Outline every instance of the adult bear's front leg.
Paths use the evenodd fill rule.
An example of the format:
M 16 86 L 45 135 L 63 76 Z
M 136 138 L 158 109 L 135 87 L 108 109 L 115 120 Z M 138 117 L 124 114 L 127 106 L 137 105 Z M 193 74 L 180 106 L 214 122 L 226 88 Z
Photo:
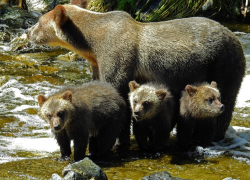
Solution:
M 115 57 L 109 57 L 105 56 L 103 60 L 99 61 L 98 60 L 99 69 L 99 73 L 100 81 L 104 81 L 109 83 L 118 90 L 119 93 L 123 98 L 126 102 L 127 106 L 126 113 L 126 121 L 120 133 L 118 147 L 124 148 L 127 149 L 130 145 L 130 137 L 131 115 L 131 111 L 128 99 L 129 88 L 128 83 L 132 80 L 134 80 L 135 74 L 134 76 L 136 66 L 135 61 L 132 54 L 130 52 L 129 54 L 130 56 L 128 60 L 124 60 L 128 58 L 129 57 L 125 57 L 126 53 L 125 51 L 124 54 L 120 54 Z

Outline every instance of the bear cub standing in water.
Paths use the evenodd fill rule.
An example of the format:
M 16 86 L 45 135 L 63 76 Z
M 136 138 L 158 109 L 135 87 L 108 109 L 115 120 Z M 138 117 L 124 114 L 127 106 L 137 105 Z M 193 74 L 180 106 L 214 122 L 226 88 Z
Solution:
M 100 156 L 111 150 L 119 134 L 123 124 L 126 120 L 126 104 L 115 88 L 108 84 L 103 82 L 93 81 L 85 84 L 79 87 L 71 88 L 66 88 L 47 98 L 42 95 L 38 95 L 38 101 L 40 106 L 39 115 L 50 124 L 52 131 L 55 135 L 57 142 L 60 147 L 61 155 L 63 159 L 69 157 L 71 153 L 70 142 L 72 139 L 74 142 L 74 161 L 78 161 L 84 158 L 89 139 L 89 153 L 93 156 Z
M 216 124 L 216 117 L 224 111 L 225 107 L 220 101 L 220 93 L 217 87 L 217 83 L 213 81 L 210 85 L 208 83 L 204 83 L 196 86 L 187 85 L 182 93 L 182 96 L 180 100 L 180 117 L 177 123 L 177 135 L 179 144 L 182 149 L 186 150 L 189 146 L 190 140 L 193 138 L 201 141 L 197 144 L 205 147 L 211 144 L 215 136 Z
M 129 99 L 132 111 L 133 121 L 133 129 L 136 140 L 140 149 L 144 152 L 150 151 L 157 152 L 165 147 L 169 138 L 171 130 L 175 123 L 173 122 L 174 106 L 174 102 L 173 98 L 168 90 L 165 86 L 158 84 L 149 83 L 141 85 L 137 84 L 134 80 L 129 83 L 130 92 L 129 95 Z M 149 142 L 146 140 L 149 139 Z

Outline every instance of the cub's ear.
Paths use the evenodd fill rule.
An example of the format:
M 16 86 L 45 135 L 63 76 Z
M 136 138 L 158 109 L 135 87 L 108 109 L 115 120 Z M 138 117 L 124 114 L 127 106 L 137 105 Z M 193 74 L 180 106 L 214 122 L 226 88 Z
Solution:
M 185 88 L 186 92 L 192 97 L 197 93 L 197 88 L 190 85 L 187 85 Z
M 217 83 L 214 81 L 212 81 L 210 85 L 210 87 L 217 88 Z
M 66 91 L 62 96 L 62 98 L 71 102 L 72 102 L 72 92 L 70 91 Z
M 140 87 L 140 85 L 135 82 L 137 81 L 130 81 L 129 84 L 130 91 L 134 91 L 136 89 Z
M 76 5 L 82 8 L 86 8 L 87 6 L 87 0 L 71 0 L 70 4 L 75 5 Z
M 54 10 L 54 20 L 57 26 L 58 25 L 60 27 L 64 25 L 68 19 L 68 16 L 66 15 L 66 11 L 64 7 L 61 5 L 57 5 Z
M 166 96 L 167 94 L 168 96 L 168 92 L 166 90 L 163 89 L 155 91 L 156 95 L 160 100 L 161 102 Z
M 39 95 L 38 98 L 38 102 L 40 107 L 45 103 L 43 102 L 47 101 L 47 98 L 45 96 L 41 95 Z

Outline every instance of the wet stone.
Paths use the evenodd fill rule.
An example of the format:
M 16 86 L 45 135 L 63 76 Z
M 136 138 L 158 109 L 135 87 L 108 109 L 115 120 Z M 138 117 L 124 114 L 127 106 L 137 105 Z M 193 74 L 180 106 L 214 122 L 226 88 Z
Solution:
M 168 172 L 164 171 L 158 171 L 160 172 L 156 172 L 150 175 L 143 177 L 142 180 L 185 180 L 177 177 L 172 177 Z
M 50 180 L 62 180 L 64 179 L 57 174 L 52 174 L 52 178 L 51 176 Z
M 10 34 L 7 32 L 0 32 L 0 41 L 5 42 L 10 42 Z
M 99 180 L 108 180 L 106 175 L 101 169 L 101 168 L 94 163 L 87 157 L 83 159 L 83 160 L 69 165 L 64 168 L 63 173 L 64 178 L 63 179 L 67 180 L 71 180 L 75 179 L 80 180 L 88 180 L 92 179 Z
M 25 47 L 26 45 L 27 47 L 29 43 L 27 37 L 27 35 L 26 34 L 22 34 L 21 36 L 16 38 L 12 40 L 11 47 L 11 51 L 16 51 L 21 49 Z
M 0 23 L 2 24 L 6 24 L 11 27 L 14 28 L 23 28 L 25 29 L 32 26 L 33 25 L 38 21 L 38 17 L 42 15 L 41 13 L 34 13 L 36 12 L 31 13 L 28 11 L 18 8 L 7 6 L 3 6 L 5 7 L 1 8 L 0 15 Z

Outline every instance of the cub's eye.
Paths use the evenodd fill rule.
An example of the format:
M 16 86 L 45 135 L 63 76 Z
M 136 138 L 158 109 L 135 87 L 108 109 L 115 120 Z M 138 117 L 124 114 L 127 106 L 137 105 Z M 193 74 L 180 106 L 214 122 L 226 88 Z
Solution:
M 51 115 L 47 115 L 47 117 L 50 121 L 52 117 Z
M 57 116 L 61 118 L 62 119 L 63 118 L 65 113 L 63 112 L 65 111 L 61 111 L 59 112 L 58 112 Z
M 134 102 L 134 104 L 137 104 L 138 103 L 135 99 Z
M 147 101 L 146 100 L 143 104 L 143 106 L 149 106 L 150 103 Z
M 207 100 L 211 105 L 213 103 L 214 99 L 212 98 L 208 98 Z

